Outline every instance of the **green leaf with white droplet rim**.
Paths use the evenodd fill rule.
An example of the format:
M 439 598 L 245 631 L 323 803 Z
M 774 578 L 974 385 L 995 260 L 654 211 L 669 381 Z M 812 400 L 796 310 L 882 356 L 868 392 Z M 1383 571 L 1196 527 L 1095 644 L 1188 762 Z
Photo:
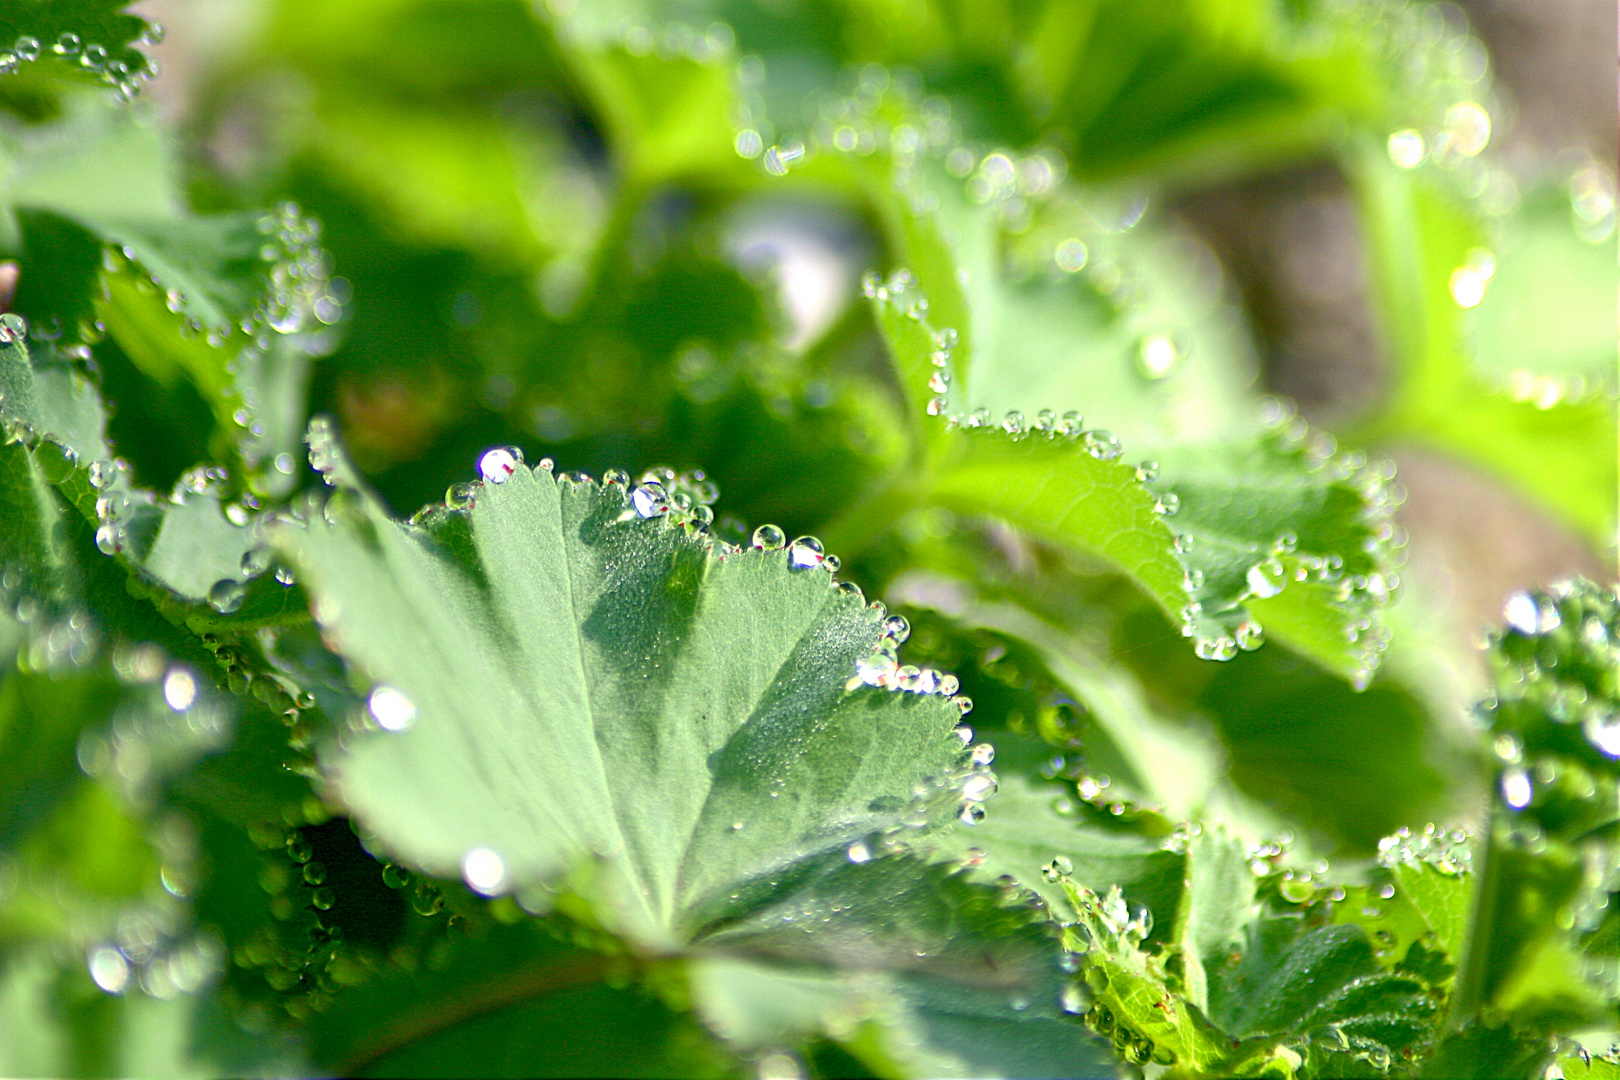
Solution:
M 1474 373 L 1512 397 L 1537 403 L 1614 392 L 1620 359 L 1615 340 L 1620 274 L 1614 255 L 1612 230 L 1594 243 L 1580 236 L 1584 224 L 1574 209 L 1568 187 L 1548 185 L 1526 193 L 1516 214 L 1503 223 L 1505 235 L 1490 252 L 1494 269 L 1479 305 L 1462 316 Z M 1577 171 L 1574 183 L 1600 184 L 1598 166 Z M 1558 333 L 1548 333 L 1545 320 L 1549 312 L 1558 312 Z
M 199 629 L 226 624 L 242 630 L 305 619 L 303 593 L 268 574 L 267 560 L 251 574 L 243 562 L 250 551 L 266 552 L 257 535 L 257 514 L 242 513 L 240 525 L 228 520 L 223 501 L 213 482 L 164 498 L 134 486 L 127 470 L 117 468 L 105 433 L 106 410 L 95 387 L 85 375 L 46 344 L 35 362 L 24 343 L 0 343 L 0 375 L 17 410 L 3 414 L 7 435 L 27 446 L 34 464 L 27 480 L 19 470 L 14 481 L 20 499 L 29 485 L 45 480 L 98 531 L 97 542 L 107 555 L 115 552 L 136 576 L 133 588 L 146 592 L 174 620 Z M 214 591 L 221 581 L 229 584 L 227 597 Z M 18 514 L 36 514 L 19 506 Z
M 1612 374 L 1598 377 L 1604 387 L 1578 400 L 1536 401 L 1533 381 L 1524 400 L 1513 400 L 1510 369 L 1489 363 L 1477 364 L 1468 355 L 1466 315 L 1451 291 L 1452 274 L 1491 245 L 1479 216 L 1421 174 L 1405 173 L 1391 164 L 1383 146 L 1356 141 L 1347 146 L 1347 172 L 1353 182 L 1366 232 L 1370 280 L 1393 365 L 1394 387 L 1384 411 L 1354 433 L 1358 439 L 1424 447 L 1457 457 L 1492 472 L 1540 507 L 1556 515 L 1601 550 L 1613 545 L 1619 482 L 1613 446 L 1620 426 Z M 1487 302 L 1506 310 L 1524 302 L 1519 296 L 1490 297 L 1495 281 L 1486 287 Z M 1541 326 L 1541 338 L 1560 341 L 1561 335 Z M 1513 253 L 1505 250 L 1496 268 L 1499 276 Z M 1558 318 L 1549 308 L 1532 316 L 1538 319 Z M 1509 288 L 1521 270 L 1506 271 Z M 1602 310 L 1613 312 L 1612 290 Z M 1581 321 L 1601 315 L 1583 309 Z
M 1240 337 L 1210 298 L 1182 303 L 1126 301 L 1070 281 L 1058 270 L 1026 269 L 1023 282 L 1009 279 L 997 217 L 937 180 L 905 191 L 931 214 L 905 203 L 890 212 L 916 268 L 867 286 L 908 397 L 950 420 L 929 430 L 932 498 L 954 510 L 1000 517 L 1048 541 L 1096 554 L 1135 580 L 1210 658 L 1226 658 L 1270 635 L 1360 686 L 1377 667 L 1385 635 L 1380 619 L 1397 561 L 1383 480 L 1354 458 L 1308 447 L 1279 413 L 1269 431 L 1254 421 L 1261 407 L 1251 396 L 1252 366 Z M 1162 270 L 1174 261 L 1150 243 L 1144 253 L 1093 225 L 1090 235 L 1116 286 L 1122 258 Z M 1249 573 L 1291 537 L 1306 547 L 1278 561 L 1273 581 L 1251 589 Z M 1033 330 L 1063 313 L 1093 311 L 1092 326 L 1069 325 L 1044 346 Z M 1159 463 L 1161 480 L 1152 485 L 1119 458 L 1126 448 Z M 1199 292 L 1171 276 L 1159 286 L 1171 300 Z M 1009 436 L 970 431 L 965 441 L 953 426 L 1007 427 Z M 1146 357 L 1150 342 L 1174 353 L 1159 368 Z M 922 397 L 917 382 L 945 377 L 945 390 Z M 1031 383 L 1045 387 L 1047 413 L 1034 412 Z M 1076 342 L 1092 342 L 1111 360 L 1077 350 Z M 1082 434 L 1076 417 L 1083 410 L 1096 428 Z
M 1480 874 L 1482 880 L 1458 977 L 1458 1008 L 1466 1018 L 1488 1009 L 1531 1031 L 1565 1028 L 1620 1019 L 1620 968 L 1596 953 L 1613 953 L 1611 914 L 1620 897 L 1615 878 L 1620 822 L 1620 615 L 1620 600 L 1613 590 L 1577 578 L 1542 592 L 1515 594 L 1505 607 L 1506 630 L 1492 636 L 1490 656 L 1496 686 L 1478 712 L 1490 726 L 1497 760 L 1493 778 L 1494 800 Z
M 995 428 L 959 429 L 941 438 L 954 461 L 934 478 L 928 490 L 933 501 L 957 512 L 997 516 L 1043 539 L 1079 549 L 1102 558 L 1136 582 L 1168 611 L 1178 613 L 1185 602 L 1182 567 L 1174 551 L 1174 533 L 1154 510 L 1155 498 L 1137 477 L 1135 467 L 1119 460 L 1105 460 L 1089 454 L 1075 437 L 1053 438 L 1042 434 L 1016 439 Z
M 153 25 L 144 18 L 126 12 L 129 5 L 121 0 L 17 0 L 0 13 L 0 49 L 18 58 L 22 72 L 39 65 L 39 74 L 47 78 L 97 82 L 110 81 L 109 65 L 123 65 L 126 79 L 147 72 L 149 60 L 135 45 L 146 43 Z M 33 38 L 32 47 L 25 50 L 17 47 L 21 38 Z M 100 53 L 87 53 L 92 46 L 99 47 Z
M 1133 455 L 1151 458 L 1164 442 L 1208 442 L 1247 435 L 1252 429 L 1255 364 L 1252 347 L 1213 256 L 1188 235 L 1138 219 L 1143 205 L 1062 186 L 1038 200 L 1021 232 L 1006 231 L 998 202 L 975 204 L 964 194 L 964 184 L 930 163 L 919 167 L 890 196 L 899 257 L 920 291 L 896 290 L 902 312 L 921 301 L 931 327 L 954 329 L 959 343 L 949 351 L 949 412 L 956 416 L 987 408 L 992 424 L 1017 410 L 1030 428 L 1041 409 L 1080 411 L 1092 426 L 1117 434 Z M 903 371 L 908 390 L 917 378 L 925 385 L 931 370 L 912 366 Z
M 724 914 L 743 887 L 914 815 L 954 814 L 958 800 L 947 777 L 963 768 L 963 748 L 952 732 L 960 711 L 945 697 L 844 687 L 882 635 L 881 617 L 816 567 L 795 569 L 784 551 L 727 550 L 660 517 L 643 519 L 627 504 L 623 486 L 576 483 L 520 467 L 503 484 L 483 483 L 470 512 L 430 514 L 419 527 L 392 522 L 371 497 L 345 488 L 327 514 L 277 532 L 277 545 L 297 562 L 329 639 L 360 673 L 403 694 L 411 706 L 381 716 L 395 727 L 414 714 L 410 728 L 347 739 L 324 758 L 333 792 L 399 857 L 439 875 L 459 876 L 469 851 L 494 850 L 508 887 L 523 887 L 600 860 L 600 885 L 616 922 L 643 941 L 679 942 Z
M 289 205 L 272 214 L 193 214 L 186 210 L 171 138 L 152 124 L 80 108 L 18 139 L 19 161 L 4 200 L 17 232 L 13 246 L 21 270 L 13 309 L 33 323 L 36 340 L 61 334 L 64 348 L 93 347 L 106 331 L 146 377 L 164 387 L 182 378 L 191 383 L 215 413 L 213 452 L 222 458 L 238 454 L 258 476 L 261 494 L 283 494 L 290 486 L 288 474 L 269 466 L 278 455 L 296 456 L 303 423 L 305 384 L 311 357 L 333 345 L 325 323 L 336 322 L 341 309 L 326 287 L 331 262 L 316 244 L 319 228 Z
M 1070 944 L 1085 953 L 1085 977 L 1095 1004 L 1087 1019 L 1113 1037 L 1116 1047 L 1142 1061 L 1158 1052 L 1161 1063 L 1172 1054 L 1179 1069 L 1192 1076 L 1293 1076 L 1343 1075 L 1346 1067 L 1379 1075 L 1424 1049 L 1432 1033 L 1439 1006 L 1426 981 L 1409 973 L 1384 971 L 1375 958 L 1372 943 L 1359 927 L 1334 926 L 1296 910 L 1275 910 L 1255 903 L 1255 885 L 1243 846 L 1221 835 L 1206 833 L 1193 837 L 1188 850 L 1189 871 L 1173 945 L 1149 952 L 1142 949 L 1142 930 L 1125 896 L 1115 892 L 1103 898 L 1080 886 L 1068 886 L 1080 918 L 1068 929 Z

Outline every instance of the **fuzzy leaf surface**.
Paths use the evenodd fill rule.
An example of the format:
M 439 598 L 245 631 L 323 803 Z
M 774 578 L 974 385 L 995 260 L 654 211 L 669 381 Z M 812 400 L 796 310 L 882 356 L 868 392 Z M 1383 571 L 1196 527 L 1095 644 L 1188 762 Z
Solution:
M 497 851 L 513 886 L 552 877 L 594 856 L 629 932 L 655 940 L 686 939 L 749 898 L 743 883 L 769 877 L 915 813 L 913 788 L 959 769 L 963 748 L 951 732 L 960 713 L 944 697 L 844 689 L 858 659 L 879 643 L 881 619 L 818 568 L 792 569 L 784 551 L 725 550 L 661 518 L 642 519 L 626 504 L 624 486 L 577 483 L 520 467 L 501 484 L 483 484 L 470 513 L 430 513 L 422 526 L 397 524 L 365 495 L 347 509 L 280 532 L 278 543 L 299 564 L 329 638 L 360 673 L 405 695 L 416 711 L 409 730 L 368 734 L 331 749 L 324 762 L 336 794 L 399 856 L 438 875 L 460 876 L 464 856 L 478 847 Z

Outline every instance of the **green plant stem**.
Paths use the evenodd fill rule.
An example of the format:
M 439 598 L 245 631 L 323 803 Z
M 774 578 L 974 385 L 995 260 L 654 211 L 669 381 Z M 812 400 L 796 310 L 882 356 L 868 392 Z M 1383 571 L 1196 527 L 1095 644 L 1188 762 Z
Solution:
M 1482 854 L 1483 866 L 1476 868 L 1479 880 L 1448 1012 L 1447 1027 L 1454 1032 L 1460 1030 L 1477 1015 L 1483 1004 L 1494 935 L 1494 924 L 1501 888 L 1501 859 L 1496 836 L 1497 812 L 1493 807 L 1487 819 L 1485 848 Z
M 374 1032 L 371 1037 L 331 1067 L 336 1076 L 355 1076 L 389 1054 L 477 1016 L 489 1014 L 524 1001 L 551 996 L 600 981 L 608 967 L 610 958 L 597 953 L 538 963 L 501 977 L 497 982 L 461 994 L 439 998 L 422 1007 L 402 1014 L 398 1019 Z

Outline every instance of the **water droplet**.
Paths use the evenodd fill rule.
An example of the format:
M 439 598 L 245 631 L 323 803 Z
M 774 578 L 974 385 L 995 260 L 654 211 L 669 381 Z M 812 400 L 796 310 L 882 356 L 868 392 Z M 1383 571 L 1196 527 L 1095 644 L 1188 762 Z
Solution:
M 630 498 L 633 511 L 642 518 L 652 518 L 667 514 L 670 509 L 667 492 L 661 483 L 654 481 L 638 485 L 631 493 Z
M 18 38 L 15 44 L 15 51 L 22 60 L 31 62 L 37 60 L 41 52 L 41 43 L 36 37 L 25 35 Z
M 767 551 L 779 550 L 785 546 L 786 540 L 785 533 L 778 526 L 771 524 L 766 524 L 758 527 L 752 535 L 752 545 L 757 549 Z
M 995 757 L 995 749 L 992 744 L 984 743 L 973 747 L 971 754 L 971 759 L 974 765 L 981 766 L 987 766 L 993 762 Z
M 163 688 L 165 700 L 170 707 L 176 711 L 184 711 L 192 705 L 197 695 L 197 686 L 195 678 L 189 670 L 178 666 L 169 669 L 165 677 Z
M 995 794 L 998 789 L 998 782 L 996 777 L 993 773 L 985 772 L 971 774 L 964 783 L 962 789 L 962 793 L 965 798 L 978 802 L 982 802 Z
M 1193 550 L 1194 544 L 1194 540 L 1191 534 L 1176 534 L 1173 541 L 1173 550 L 1179 554 L 1188 554 Z
M 327 872 L 325 865 L 317 861 L 311 861 L 304 865 L 302 871 L 303 880 L 308 884 L 314 886 L 321 885 L 326 880 Z
M 81 47 L 81 40 L 78 35 L 70 32 L 64 32 L 58 38 L 53 47 L 55 53 L 62 56 L 70 56 L 77 55 Z
M 1089 259 L 1089 249 L 1081 239 L 1071 237 L 1059 242 L 1054 253 L 1054 259 L 1057 266 L 1066 273 L 1076 273 L 1085 267 Z
M 1083 436 L 1083 444 L 1087 452 L 1096 459 L 1108 461 L 1115 460 L 1122 455 L 1122 446 L 1119 439 L 1111 432 L 1104 429 L 1093 429 L 1085 432 Z
M 1165 492 L 1157 497 L 1155 504 L 1155 511 L 1162 516 L 1174 516 L 1180 510 L 1180 497 L 1173 492 Z
M 380 727 L 388 731 L 402 731 L 413 725 L 418 712 L 413 701 L 401 691 L 385 684 L 374 687 L 368 699 L 369 711 Z
M 95 542 L 98 550 L 105 555 L 111 556 L 117 554 L 122 545 L 122 531 L 116 523 L 109 521 L 101 524 L 97 529 L 95 535 Z
M 868 845 L 863 841 L 857 841 L 848 846 L 847 852 L 848 861 L 858 864 L 868 862 L 872 857 L 872 853 Z
M 1474 101 L 1462 101 L 1452 106 L 1446 113 L 1444 138 L 1448 148 L 1465 157 L 1477 156 L 1489 142 L 1492 130 L 1491 118 L 1485 109 Z
M 1249 590 L 1256 598 L 1267 599 L 1280 595 L 1286 584 L 1285 569 L 1280 561 L 1272 559 L 1250 567 L 1246 575 Z
M 985 812 L 981 804 L 973 801 L 965 801 L 961 807 L 958 817 L 962 823 L 970 826 L 979 824 L 984 820 Z
M 1607 757 L 1620 759 L 1620 712 L 1598 708 L 1587 714 L 1583 720 L 1583 731 L 1590 743 Z
M 1260 623 L 1252 619 L 1245 619 L 1234 631 L 1235 640 L 1238 648 L 1244 651 L 1253 651 L 1261 647 L 1265 641 L 1263 628 Z
M 811 536 L 802 536 L 793 540 L 788 547 L 789 563 L 792 568 L 805 569 L 820 566 L 824 558 L 823 548 L 819 540 Z
M 1555 606 L 1549 603 L 1543 603 L 1530 593 L 1520 592 L 1510 597 L 1504 606 L 1504 619 L 1512 629 L 1527 637 L 1551 632 L 1561 626 L 1561 618 Z
M 501 484 L 511 477 L 523 463 L 523 456 L 521 450 L 515 446 L 491 449 L 480 458 L 478 469 L 485 482 L 492 484 Z
M 274 551 L 269 546 L 260 544 L 253 547 L 244 553 L 240 561 L 241 570 L 245 577 L 252 579 L 260 576 L 267 571 L 273 559 Z
M 1025 431 L 1025 416 L 1021 411 L 1013 410 L 1007 413 L 1002 422 L 1003 430 L 1015 437 L 1021 436 Z
M 1284 879 L 1278 884 L 1279 892 L 1285 900 L 1295 904 L 1302 904 L 1309 900 L 1314 893 L 1314 888 L 1309 881 L 1285 875 Z
M 468 852 L 462 863 L 463 878 L 470 888 L 486 896 L 498 893 L 505 882 L 507 874 L 504 862 L 499 854 L 489 848 L 477 848 Z
M 329 910 L 335 905 L 335 895 L 330 887 L 319 887 L 312 892 L 310 903 L 314 908 L 324 911 Z
M 1195 643 L 1194 652 L 1200 659 L 1219 661 L 1230 661 L 1236 654 L 1237 648 L 1236 639 L 1223 635 L 1212 638 L 1201 639 Z
M 467 510 L 472 507 L 476 496 L 476 489 L 471 483 L 457 483 L 451 485 L 446 492 L 444 501 L 447 507 L 452 510 Z
M 1139 344 L 1136 354 L 1136 368 L 1142 378 L 1151 381 L 1163 380 L 1173 372 L 1183 354 L 1183 350 L 1174 337 L 1167 333 L 1156 333 L 1145 336 Z
M 1449 283 L 1450 292 L 1454 300 L 1461 308 L 1476 308 L 1484 299 L 1488 285 L 1494 276 L 1496 269 L 1496 260 L 1492 253 L 1484 249 L 1474 249 L 1469 255 L 1467 261 L 1452 272 Z
M 209 589 L 208 602 L 214 609 L 223 614 L 232 614 L 240 609 L 245 598 L 246 590 L 241 583 L 232 579 L 220 579 Z
M 385 885 L 391 889 L 400 889 L 406 886 L 410 880 L 410 873 L 402 867 L 392 863 L 388 863 L 383 867 L 382 876 Z
M 1414 169 L 1423 162 L 1426 152 L 1424 136 L 1417 130 L 1408 128 L 1394 132 L 1388 137 L 1387 150 L 1391 161 L 1399 168 L 1407 170 Z
M 856 678 L 863 684 L 876 687 L 886 687 L 894 680 L 898 666 L 897 660 L 892 654 L 885 652 L 878 652 L 858 659 L 856 667 Z
M 1501 779 L 1501 790 L 1504 801 L 1513 809 L 1523 809 L 1529 805 L 1533 795 L 1533 786 L 1528 772 L 1521 767 L 1513 766 L 1503 771 Z
M 1089 1010 L 1092 1006 L 1093 998 L 1089 988 L 1082 982 L 1077 980 L 1066 985 L 1062 992 L 1060 1003 L 1063 1011 L 1072 1015 L 1079 1015 Z
M 130 973 L 129 963 L 120 951 L 110 946 L 101 946 L 92 950 L 88 958 L 88 968 L 91 978 L 100 989 L 106 993 L 116 995 L 122 993 L 128 985 Z
M 903 643 L 909 638 L 910 630 L 909 621 L 902 615 L 895 614 L 888 617 L 883 622 L 882 631 L 883 637 L 897 645 Z

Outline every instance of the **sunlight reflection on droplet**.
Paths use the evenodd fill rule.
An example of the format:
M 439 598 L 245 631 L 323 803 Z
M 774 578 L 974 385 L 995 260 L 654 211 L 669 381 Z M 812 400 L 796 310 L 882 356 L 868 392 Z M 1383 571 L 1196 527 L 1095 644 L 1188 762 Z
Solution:
M 93 950 L 88 961 L 89 972 L 92 979 L 100 989 L 109 994 L 121 994 L 128 984 L 130 972 L 127 960 L 117 949 L 103 945 Z
M 416 717 L 416 706 L 404 693 L 390 686 L 380 685 L 374 688 L 369 698 L 369 709 L 379 726 L 389 731 L 400 731 L 412 726 Z
M 183 711 L 189 708 L 195 700 L 197 691 L 195 679 L 191 672 L 181 667 L 174 667 L 169 670 L 164 682 L 164 697 L 171 708 L 177 711 Z
M 463 876 L 469 887 L 485 895 L 492 895 L 500 890 L 506 879 L 506 869 L 503 861 L 499 854 L 487 848 L 478 848 L 468 852 L 463 861 Z

